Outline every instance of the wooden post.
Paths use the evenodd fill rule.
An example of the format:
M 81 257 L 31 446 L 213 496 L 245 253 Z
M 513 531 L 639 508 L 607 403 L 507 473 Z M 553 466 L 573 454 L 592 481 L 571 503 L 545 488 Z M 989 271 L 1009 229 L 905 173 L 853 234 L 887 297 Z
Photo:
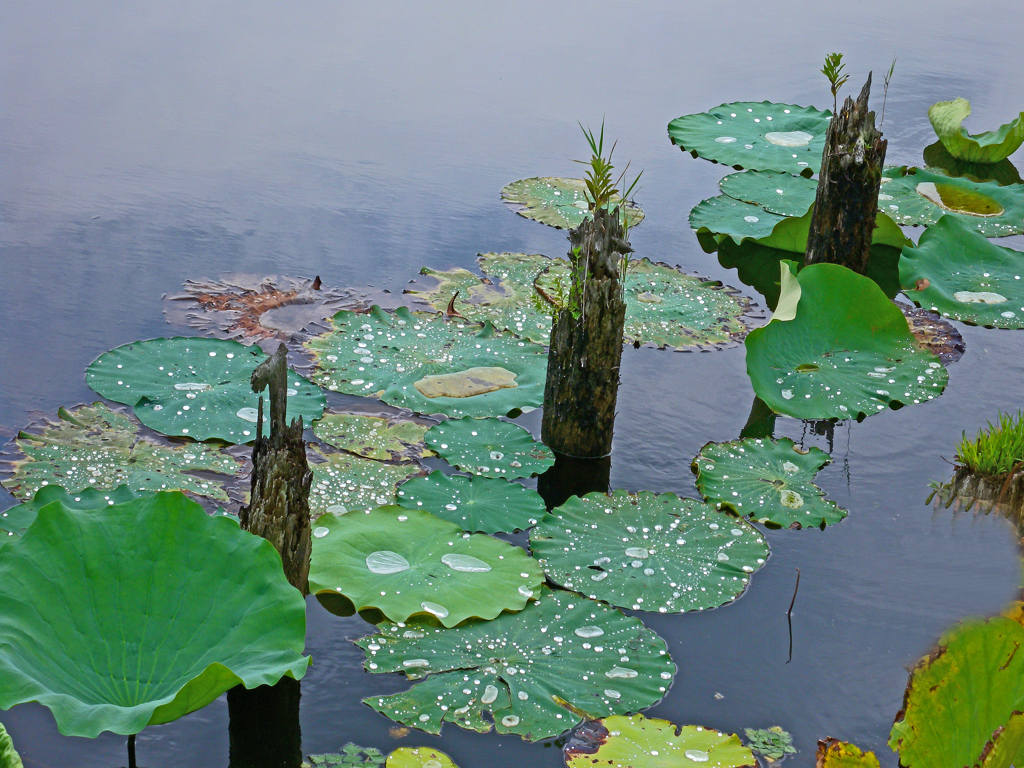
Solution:
M 829 122 L 805 257 L 805 264 L 830 263 L 843 265 L 863 275 L 866 270 L 876 218 L 878 198 L 887 143 L 875 126 L 875 113 L 867 110 L 871 79 L 870 74 L 856 102 L 848 96 L 840 112 Z
M 623 231 L 617 209 L 612 212 L 599 209 L 576 229 L 570 230 L 570 262 L 573 275 L 569 307 L 560 308 L 554 321 L 549 352 L 542 424 L 542 440 L 558 453 L 577 458 L 597 458 L 609 455 L 611 450 L 623 339 L 625 307 L 620 271 L 621 258 L 632 251 Z

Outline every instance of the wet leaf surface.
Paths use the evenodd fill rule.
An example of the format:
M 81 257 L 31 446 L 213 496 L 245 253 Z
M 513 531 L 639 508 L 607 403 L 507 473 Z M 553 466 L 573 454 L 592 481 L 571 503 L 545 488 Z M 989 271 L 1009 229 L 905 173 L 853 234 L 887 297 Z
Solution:
M 426 434 L 426 444 L 448 463 L 466 472 L 484 477 L 514 479 L 540 475 L 554 464 L 554 455 L 551 449 L 533 438 L 529 431 L 515 424 L 497 419 L 484 419 L 464 418 L 444 421 L 430 429 Z
M 848 515 L 846 511 L 824 498 L 824 492 L 813 483 L 814 477 L 830 460 L 829 455 L 814 446 L 803 452 L 788 437 L 774 441 L 757 438 L 724 443 L 707 443 L 693 461 L 693 468 L 697 475 L 695 485 L 707 501 L 764 524 L 785 528 L 824 527 L 838 522 Z
M 315 519 L 324 513 L 343 514 L 349 512 L 370 510 L 382 505 L 394 503 L 396 486 L 410 478 L 426 470 L 418 463 L 387 463 L 347 453 L 326 453 L 309 444 L 306 450 L 313 476 L 309 500 L 311 517 Z
M 311 425 L 316 436 L 337 449 L 380 461 L 409 461 L 432 455 L 423 443 L 423 438 L 430 425 L 361 414 L 329 413 Z
M 815 768 L 879 768 L 879 762 L 873 752 L 863 752 L 855 745 L 829 737 L 818 742 Z
M 933 128 L 941 143 L 952 156 L 960 160 L 973 163 L 992 164 L 1005 160 L 1017 150 L 1024 142 L 1024 110 L 1017 118 L 993 131 L 989 131 L 973 136 L 962 126 L 962 122 L 971 114 L 970 102 L 962 98 L 957 98 L 951 101 L 939 102 L 929 107 L 928 116 Z
M 432 620 L 413 619 L 404 626 L 386 623 L 379 626 L 379 633 L 357 641 L 367 654 L 366 668 L 373 673 L 402 672 L 411 680 L 426 679 L 404 692 L 364 700 L 373 708 L 399 723 L 437 734 L 445 721 L 479 732 L 513 733 L 530 742 L 554 736 L 569 729 L 582 720 L 635 711 L 662 700 L 677 670 L 662 639 L 635 619 L 603 604 L 574 595 L 541 588 L 536 599 L 518 614 L 503 613 L 492 621 L 473 620 L 452 629 L 441 628 Z
M 69 493 L 61 487 L 51 485 L 40 489 L 31 499 L 15 506 L 0 513 L 0 547 L 6 542 L 21 536 L 36 518 L 39 510 L 44 506 L 55 501 L 61 502 L 64 507 L 77 511 L 102 509 L 115 504 L 120 504 L 135 498 L 139 495 L 123 485 L 111 491 L 102 491 L 90 488 L 74 493 Z
M 414 748 L 402 747 L 391 753 L 387 759 L 387 768 L 459 768 L 445 753 L 426 747 L 418 747 Z
M 759 532 L 746 522 L 706 504 L 672 494 L 630 493 L 618 489 L 612 494 L 590 493 L 583 497 L 571 497 L 565 504 L 552 510 L 530 534 L 531 549 L 550 579 L 561 586 L 620 607 L 664 613 L 678 613 L 720 606 L 735 599 L 747 588 L 750 574 L 762 567 L 770 549 Z
M 559 229 L 576 228 L 591 215 L 586 197 L 586 186 L 583 179 L 551 177 L 535 177 L 512 182 L 503 188 L 501 194 L 503 200 L 512 205 L 515 211 L 521 215 Z M 627 204 L 630 226 L 636 226 L 644 217 L 643 211 L 635 205 Z M 621 201 L 617 197 L 613 199 L 613 205 L 618 205 Z
M 24 768 L 23 763 L 18 753 L 15 749 L 12 740 L 1 722 L 0 724 L 0 768 Z
M 506 480 L 479 476 L 467 477 L 436 471 L 425 477 L 414 478 L 401 485 L 397 492 L 398 505 L 412 509 L 421 509 L 458 525 L 464 530 L 488 533 L 520 531 L 533 526 L 544 516 L 546 511 L 543 499 L 536 491 Z

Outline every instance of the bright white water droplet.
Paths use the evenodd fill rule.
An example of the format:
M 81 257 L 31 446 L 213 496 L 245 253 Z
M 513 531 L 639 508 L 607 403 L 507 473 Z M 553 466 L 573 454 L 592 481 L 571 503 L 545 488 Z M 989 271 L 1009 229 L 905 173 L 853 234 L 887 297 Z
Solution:
M 757 223 L 760 219 L 756 216 L 750 215 L 744 217 L 744 221 L 750 223 Z
M 781 391 L 781 395 L 785 400 L 793 399 L 794 395 L 792 390 L 786 389 Z
M 525 585 L 518 586 L 518 592 L 523 596 L 527 598 L 531 598 L 535 592 L 532 589 Z
M 960 291 L 954 293 L 955 300 L 962 303 L 972 303 L 995 304 L 1007 301 L 1006 297 L 994 292 L 980 292 Z
M 783 469 L 788 473 L 795 473 L 799 471 L 799 467 L 790 461 L 786 461 L 783 465 Z
M 488 684 L 485 688 L 480 700 L 481 704 L 489 705 L 495 702 L 499 693 L 498 688 L 493 685 Z
M 385 575 L 402 572 L 410 569 L 410 564 L 404 557 L 394 551 L 377 551 L 372 553 L 366 557 L 366 567 L 372 573 Z
M 322 538 L 329 534 L 329 529 L 325 527 L 318 527 L 313 530 L 313 534 L 315 538 Z
M 737 139 L 735 137 L 727 136 L 716 137 L 715 142 L 717 143 L 724 144 L 728 144 L 735 143 Z
M 608 698 L 613 699 L 617 699 L 621 698 L 621 693 L 617 691 L 610 689 L 604 689 L 604 695 Z
M 513 715 L 509 715 L 502 718 L 502 724 L 506 727 L 510 728 L 515 726 L 519 724 L 520 720 L 519 716 Z
M 796 509 L 804 505 L 803 499 L 801 495 L 789 489 L 785 489 L 780 492 L 780 500 L 783 506 Z
M 425 611 L 441 619 L 446 618 L 449 614 L 449 610 L 440 605 L 429 601 L 425 601 L 421 603 L 421 608 Z
M 685 757 L 695 762 L 705 762 L 709 760 L 709 753 L 699 750 L 690 749 L 684 752 Z
M 648 557 L 650 553 L 646 548 L 626 548 L 625 553 L 626 557 L 644 559 Z
M 477 558 L 468 555 L 456 554 L 446 554 L 441 557 L 441 562 L 454 571 L 469 573 L 482 573 L 491 571 L 491 566 L 485 562 Z
M 601 627 L 589 625 L 580 627 L 574 630 L 574 633 L 581 638 L 595 638 L 604 635 L 604 631 Z
M 504 458 L 504 454 L 498 451 L 491 451 L 489 455 L 492 461 L 500 461 Z
M 207 391 L 212 389 L 212 385 L 204 383 L 194 382 L 183 382 L 174 384 L 174 390 L 190 392 Z
M 429 660 L 424 659 L 410 659 L 403 661 L 403 667 L 413 668 L 426 667 L 430 666 Z
M 252 423 L 256 423 L 259 416 L 257 408 L 247 407 L 237 410 L 236 416 L 243 420 Z
M 637 678 L 639 674 L 636 670 L 617 666 L 605 673 L 606 677 L 614 679 L 618 678 L 625 679 Z

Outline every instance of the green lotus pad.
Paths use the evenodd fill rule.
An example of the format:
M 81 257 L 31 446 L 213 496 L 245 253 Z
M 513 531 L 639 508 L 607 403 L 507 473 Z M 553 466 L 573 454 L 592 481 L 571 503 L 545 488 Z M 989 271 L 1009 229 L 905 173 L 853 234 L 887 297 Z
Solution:
M 385 756 L 378 750 L 374 748 L 364 748 L 352 743 L 348 743 L 342 749 L 341 753 L 335 754 L 310 755 L 308 761 L 301 764 L 300 768 L 317 768 L 321 766 L 362 766 L 366 768 L 385 768 Z
M 222 440 L 229 443 L 246 443 L 255 440 L 259 396 L 252 391 L 250 380 L 253 371 L 267 356 L 258 346 L 248 347 L 232 340 L 175 337 L 136 342 L 115 349 L 102 355 L 88 367 L 86 377 L 89 387 L 105 398 L 133 406 L 137 417 L 147 426 L 166 435 L 187 436 L 197 440 Z M 322 391 L 301 376 L 289 371 L 287 409 L 289 420 L 300 415 L 307 424 L 322 416 L 325 401 Z M 264 420 L 269 421 L 269 413 L 265 413 Z
M 697 476 L 695 484 L 707 501 L 768 526 L 778 528 L 824 527 L 841 521 L 848 514 L 833 502 L 824 499 L 824 493 L 812 482 L 818 471 L 830 461 L 829 455 L 815 447 L 802 451 L 788 437 L 775 441 L 756 438 L 749 438 L 733 442 L 705 444 L 691 466 Z
M 873 752 L 862 752 L 856 745 L 829 738 L 818 742 L 816 768 L 880 768 L 879 761 Z
M 668 131 L 671 142 L 696 157 L 731 166 L 736 169 L 768 170 L 810 177 L 819 170 L 825 141 L 825 136 L 831 113 L 794 105 L 765 102 L 738 102 L 720 105 L 706 112 L 678 117 L 669 123 Z
M 530 742 L 557 735 L 586 720 L 634 711 L 651 706 L 663 698 L 677 670 L 662 639 L 635 619 L 603 604 L 568 593 L 541 588 L 536 600 L 518 614 L 504 613 L 492 621 L 473 620 L 453 629 L 440 628 L 433 619 L 414 619 L 403 626 L 389 623 L 380 624 L 379 633 L 356 641 L 367 653 L 366 668 L 372 673 L 403 672 L 410 680 L 427 679 L 405 692 L 363 700 L 374 709 L 399 723 L 437 734 L 445 721 L 479 732 L 513 733 Z
M 399 487 L 397 493 L 398 504 L 406 508 L 423 510 L 460 526 L 463 530 L 488 533 L 520 531 L 536 524 L 546 513 L 544 501 L 537 491 L 506 480 L 479 476 L 469 477 L 445 474 L 439 470 L 425 477 L 413 478 Z
M 1 484 L 22 500 L 30 498 L 41 488 L 57 485 L 72 493 L 89 489 L 111 491 L 124 484 L 133 491 L 179 490 L 223 501 L 229 500 L 221 482 L 189 474 L 193 472 L 210 472 L 228 475 L 235 475 L 240 467 L 237 461 L 212 447 L 196 444 L 174 446 L 158 443 L 140 435 L 140 427 L 134 419 L 99 402 L 58 411 L 59 421 L 43 421 L 34 432 L 21 431 L 14 444 L 22 457 L 11 461 L 11 473 Z
M 917 248 L 904 250 L 900 262 L 900 281 L 907 296 L 919 306 L 938 312 L 943 316 L 971 324 L 1008 329 L 1024 329 L 1024 253 L 996 245 L 980 234 L 966 227 L 954 216 L 945 216 L 922 234 Z
M 330 390 L 359 395 L 376 396 L 388 404 L 427 414 L 443 414 L 456 417 L 505 415 L 515 410 L 542 406 L 547 359 L 543 348 L 496 331 L 489 324 L 482 326 L 457 318 L 446 318 L 441 314 L 413 313 L 402 307 L 390 314 L 375 306 L 369 313 L 339 312 L 333 319 L 334 330 L 305 344 L 317 360 L 313 379 Z
M 744 171 L 746 172 L 728 174 L 720 180 L 719 185 L 722 194 L 739 201 L 755 205 L 770 213 L 786 217 L 799 217 L 804 215 L 814 203 L 818 184 L 816 180 L 790 174 L 767 171 Z
M 411 748 L 407 747 L 398 748 L 388 756 L 386 768 L 458 768 L 448 755 L 442 752 L 426 747 Z
M 386 463 L 346 453 L 322 453 L 311 445 L 306 449 L 313 475 L 309 499 L 311 515 L 314 519 L 323 513 L 343 514 L 354 511 L 365 511 L 394 502 L 395 488 L 404 481 L 424 471 L 421 465 L 414 463 Z
M 909 768 L 942 765 L 975 765 L 982 763 L 988 768 L 1003 768 L 1024 762 L 1024 687 L 1024 656 L 1018 652 L 1024 641 L 1024 627 L 1012 618 L 1002 616 L 983 621 L 965 621 L 943 634 L 936 651 L 921 660 L 912 671 L 901 712 L 891 731 L 889 746 L 900 753 L 900 764 Z
M 795 278 L 785 266 L 781 270 L 783 285 L 775 315 L 766 327 L 753 330 L 747 339 L 747 371 L 756 394 L 775 412 L 803 419 L 862 418 L 888 408 L 929 401 L 943 392 L 948 376 L 938 357 L 916 345 L 903 314 L 871 280 L 839 265 L 816 264 L 803 268 Z
M 337 516 L 329 513 L 319 518 L 314 528 L 310 576 L 311 593 L 336 592 L 351 601 L 356 611 L 375 608 L 392 621 L 405 622 L 412 616 L 431 615 L 448 628 L 472 617 L 492 619 L 504 610 L 520 611 L 545 580 L 539 565 L 520 548 L 486 535 L 464 533 L 460 526 L 438 518 L 424 511 L 388 506 L 371 511 Z
M 432 455 L 423 443 L 423 437 L 429 426 L 410 421 L 391 420 L 387 418 L 360 414 L 337 413 L 325 415 L 313 424 L 313 430 L 318 438 L 336 448 L 368 458 L 383 461 L 399 461 L 416 459 Z
M 994 182 L 976 182 L 968 178 L 948 176 L 928 170 L 911 168 L 903 175 L 899 175 L 899 169 L 886 169 L 879 195 L 879 209 L 886 212 L 900 225 L 933 225 L 944 215 L 951 215 L 959 219 L 961 223 L 987 237 L 1000 237 L 1024 233 L 1024 185 L 1001 186 Z
M 549 177 L 534 177 L 513 182 L 505 186 L 501 192 L 502 199 L 516 207 L 516 212 L 525 217 L 559 229 L 577 228 L 586 218 L 591 218 L 584 179 Z M 643 211 L 634 204 L 626 202 L 626 213 L 630 226 L 636 226 L 644 217 Z M 621 198 L 614 197 L 610 206 L 621 205 Z
M 554 465 L 554 455 L 550 448 L 535 440 L 527 430 L 515 424 L 497 419 L 484 419 L 465 418 L 456 420 L 447 420 L 430 428 L 425 437 L 426 444 L 448 463 L 464 471 L 485 477 L 515 479 L 541 474 Z
M 178 493 L 160 493 L 96 510 L 72 510 L 57 501 L 43 507 L 22 537 L 0 548 L 0 710 L 33 700 L 51 709 L 61 734 L 93 738 L 103 731 L 135 735 L 147 725 L 169 722 L 201 708 L 238 683 L 248 688 L 274 683 L 286 675 L 300 680 L 311 660 L 302 656 L 305 632 L 305 602 L 283 575 L 280 557 L 270 543 L 241 530 L 235 522 L 207 515 L 201 506 Z
M 972 136 L 962 127 L 962 123 L 971 113 L 970 102 L 962 98 L 957 98 L 952 101 L 939 102 L 931 106 L 928 111 L 929 119 L 939 139 L 948 152 L 955 158 L 969 162 L 991 164 L 1004 160 L 1016 151 L 1024 142 L 1024 110 L 1017 118 L 995 130 Z
M 139 495 L 122 485 L 112 491 L 102 491 L 90 488 L 73 494 L 58 486 L 47 486 L 39 490 L 33 498 L 0 513 L 0 546 L 16 537 L 20 537 L 37 517 L 39 509 L 55 501 L 60 501 L 65 507 L 76 511 L 101 509 L 132 500 Z
M 0 768 L 24 768 L 23 763 L 2 723 L 0 723 Z
M 742 744 L 738 736 L 719 732 L 714 729 L 691 725 L 679 726 L 665 720 L 650 718 L 637 714 L 630 716 L 616 715 L 587 723 L 576 732 L 564 748 L 565 765 L 570 768 L 674 768 L 684 765 L 705 763 L 722 768 L 759 768 L 751 750 Z
M 645 491 L 634 495 L 618 489 L 610 496 L 597 492 L 570 499 L 547 515 L 530 534 L 531 549 L 550 579 L 561 586 L 617 606 L 663 613 L 678 613 L 716 607 L 732 601 L 746 589 L 751 574 L 762 566 L 770 551 L 761 534 L 749 524 L 709 505 L 669 493 L 660 495 Z
M 971 163 L 954 158 L 938 140 L 923 150 L 923 159 L 927 170 L 951 176 L 962 176 L 977 182 L 994 181 L 1002 186 L 1024 183 L 1017 168 L 1007 159 L 991 164 Z

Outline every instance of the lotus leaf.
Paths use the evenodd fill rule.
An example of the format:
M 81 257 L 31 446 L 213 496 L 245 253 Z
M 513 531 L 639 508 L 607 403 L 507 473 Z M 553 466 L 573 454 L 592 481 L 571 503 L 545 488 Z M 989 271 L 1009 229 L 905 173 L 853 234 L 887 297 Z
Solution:
M 12 741 L 9 735 L 6 731 L 2 723 L 0 723 L 0 768 L 24 768 L 22 760 L 15 749 Z
M 830 461 L 828 454 L 814 447 L 806 451 L 800 450 L 788 437 L 779 440 L 749 439 L 725 443 L 707 443 L 693 461 L 697 488 L 708 501 L 769 526 L 786 528 L 823 527 L 841 521 L 848 514 L 833 502 L 824 499 L 824 493 L 812 482 L 818 471 Z
M 953 157 L 943 146 L 940 142 L 935 142 L 924 149 L 923 158 L 927 169 L 950 176 L 962 176 L 977 182 L 993 181 L 1003 186 L 1023 183 L 1019 172 L 1009 159 L 990 164 L 972 163 L 963 161 Z
M 904 250 L 900 263 L 900 280 L 906 295 L 918 305 L 940 313 L 946 317 L 972 324 L 1008 329 L 1024 329 L 1024 253 L 992 244 L 987 238 L 965 226 L 955 217 L 946 215 L 923 233 L 917 248 Z
M 1024 641 L 1024 627 L 1012 618 L 1001 616 L 983 622 L 968 621 L 958 624 L 943 635 L 936 651 L 921 660 L 912 671 L 901 712 L 891 731 L 889 746 L 900 753 L 900 764 L 908 768 L 955 765 L 977 765 L 992 750 L 1002 759 L 982 763 L 989 768 L 1008 768 L 1011 762 L 1024 763 L 1023 729 L 1019 714 L 1024 710 L 1024 656 L 1018 652 Z
M 459 526 L 436 517 L 425 511 L 388 506 L 371 511 L 341 515 L 325 514 L 315 522 L 309 580 L 312 593 L 335 592 L 349 599 L 356 610 L 377 609 L 392 621 L 405 622 L 412 616 L 432 615 L 448 628 L 472 617 L 492 619 L 504 610 L 520 611 L 545 579 L 539 565 L 520 548 L 482 534 L 465 534 Z
M 72 494 L 60 487 L 51 485 L 40 489 L 31 500 L 24 502 L 0 513 L 0 547 L 5 542 L 2 533 L 6 533 L 7 541 L 20 536 L 36 518 L 39 510 L 44 506 L 58 500 L 67 508 L 74 510 L 91 510 L 100 509 L 134 499 L 138 495 L 123 485 L 111 491 L 102 491 L 90 488 Z
M 393 503 L 395 490 L 399 484 L 422 471 L 421 465 L 414 463 L 391 464 L 344 453 L 322 453 L 310 445 L 307 450 L 313 477 L 310 492 L 310 511 L 314 519 L 325 512 L 340 514 L 353 511 L 373 509 L 381 505 Z
M 815 768 L 881 768 L 878 759 L 872 752 L 863 752 L 855 745 L 832 738 L 829 738 L 818 742 Z
M 742 744 L 737 735 L 718 732 L 714 729 L 691 725 L 679 726 L 665 720 L 650 718 L 637 714 L 630 716 L 616 715 L 587 723 L 578 730 L 564 748 L 566 768 L 677 768 L 682 765 L 707 762 L 711 765 L 722 768 L 759 768 L 751 750 Z
M 1000 237 L 1024 233 L 1024 185 L 1000 186 L 993 182 L 978 182 L 965 178 L 948 176 L 923 169 L 911 169 L 899 176 L 897 171 L 886 169 L 891 175 L 883 175 L 878 208 L 887 213 L 900 225 L 934 225 L 944 215 L 954 216 L 964 225 L 988 237 Z
M 501 198 L 514 206 L 517 213 L 525 217 L 559 229 L 575 228 L 591 216 L 587 196 L 587 190 L 584 179 L 549 177 L 535 177 L 512 182 L 501 190 Z M 644 217 L 643 211 L 633 203 L 626 202 L 626 212 L 630 226 L 636 226 Z M 614 197 L 611 206 L 620 205 L 622 199 Z
M 816 180 L 790 174 L 765 171 L 746 171 L 727 175 L 720 180 L 719 185 L 721 193 L 737 200 L 755 205 L 771 213 L 787 217 L 802 217 L 814 203 L 818 184 Z
M 403 724 L 437 734 L 445 721 L 479 732 L 515 733 L 530 742 L 557 735 L 586 719 L 637 711 L 661 700 L 677 670 L 662 639 L 635 619 L 603 604 L 574 595 L 542 588 L 535 601 L 518 614 L 504 613 L 491 622 L 474 620 L 453 629 L 440 628 L 433 619 L 415 619 L 404 626 L 388 623 L 379 626 L 379 633 L 356 642 L 368 653 L 366 667 L 373 673 L 402 672 L 410 679 L 428 678 L 405 692 L 363 700 L 374 709 Z
M 952 101 L 939 102 L 931 106 L 928 111 L 929 119 L 941 143 L 953 157 L 969 162 L 991 164 L 1004 160 L 1014 153 L 1024 142 L 1024 110 L 1017 118 L 995 130 L 972 136 L 962 127 L 962 123 L 971 113 L 970 102 L 962 98 L 957 98 Z
M 413 509 L 421 509 L 458 525 L 464 530 L 488 533 L 519 531 L 536 524 L 546 513 L 544 501 L 536 491 L 518 484 L 501 479 L 477 476 L 471 477 L 447 475 L 440 471 L 436 471 L 425 477 L 414 478 L 400 486 L 397 492 L 398 505 Z
M 754 330 L 747 338 L 747 370 L 756 394 L 776 412 L 804 419 L 861 418 L 885 409 L 930 400 L 943 392 L 948 376 L 937 356 L 917 346 L 901 312 L 870 279 L 834 264 L 815 264 L 802 269 L 795 278 L 784 267 L 782 291 L 775 317 L 766 327 Z M 782 306 L 794 307 L 795 317 L 782 315 Z
M 731 166 L 736 169 L 770 170 L 810 177 L 819 170 L 825 142 L 825 136 L 831 113 L 794 105 L 765 102 L 740 102 L 720 105 L 704 113 L 690 114 L 669 122 L 668 131 L 671 142 L 694 156 Z
M 445 753 L 426 747 L 412 748 L 402 747 L 391 753 L 387 759 L 387 768 L 459 768 Z
M 636 610 L 678 613 L 715 607 L 732 601 L 746 589 L 751 574 L 762 566 L 770 551 L 761 534 L 749 524 L 709 505 L 669 493 L 658 495 L 645 491 L 634 495 L 618 489 L 613 494 L 591 493 L 581 497 L 573 497 L 547 515 L 530 534 L 531 549 L 550 579 L 557 584 L 611 604 Z
M 11 461 L 11 475 L 1 483 L 19 498 L 28 500 L 42 487 L 59 486 L 72 493 L 89 489 L 111 491 L 123 484 L 133 491 L 181 490 L 223 501 L 229 501 L 221 482 L 188 474 L 194 472 L 211 472 L 234 476 L 240 465 L 232 458 L 211 447 L 197 444 L 173 447 L 142 437 L 137 421 L 99 402 L 70 409 L 60 408 L 58 412 L 59 421 L 44 420 L 35 432 L 22 431 L 14 444 L 22 457 Z
M 423 443 L 423 437 L 429 426 L 411 421 L 392 421 L 387 418 L 361 414 L 333 413 L 327 414 L 313 424 L 313 430 L 318 438 L 338 449 L 379 461 L 416 459 L 432 455 Z
M 343 746 L 340 754 L 309 755 L 309 761 L 302 764 L 301 768 L 316 768 L 320 766 L 362 766 L 370 768 L 385 768 L 385 756 L 378 750 L 374 748 L 363 748 L 351 742 Z
M 134 735 L 147 725 L 169 722 L 204 706 L 238 683 L 248 688 L 275 683 L 284 675 L 301 679 L 311 659 L 302 656 L 305 631 L 305 603 L 283 575 L 280 557 L 270 543 L 241 530 L 233 521 L 207 515 L 201 506 L 178 493 L 160 493 L 97 510 L 73 511 L 57 501 L 43 507 L 23 536 L 0 549 L 0 710 L 33 700 L 51 709 L 61 734 L 94 737 L 103 731 Z
M 428 430 L 425 438 L 427 445 L 448 463 L 464 471 L 485 477 L 514 479 L 541 474 L 554 464 L 554 455 L 550 448 L 533 439 L 529 431 L 515 424 L 497 419 L 464 418 L 444 421 Z
M 413 313 L 401 307 L 392 314 L 375 307 L 367 314 L 340 311 L 333 319 L 334 331 L 306 342 L 317 362 L 313 379 L 329 389 L 350 394 L 380 397 L 384 402 L 421 413 L 469 416 L 504 415 L 514 410 L 542 405 L 546 365 L 544 349 L 503 333 L 496 333 L 490 324 L 482 326 L 457 318 L 446 318 L 441 314 Z
M 147 426 L 163 434 L 187 436 L 197 440 L 217 439 L 230 443 L 246 443 L 255 440 L 259 396 L 252 391 L 250 380 L 252 372 L 267 356 L 258 346 L 247 347 L 237 342 L 219 339 L 177 337 L 135 342 L 115 349 L 102 355 L 89 366 L 86 376 L 89 387 L 105 398 L 133 406 L 137 417 Z M 287 406 L 289 418 L 301 416 L 307 424 L 320 417 L 324 407 L 324 395 L 318 388 L 299 375 L 289 372 Z

